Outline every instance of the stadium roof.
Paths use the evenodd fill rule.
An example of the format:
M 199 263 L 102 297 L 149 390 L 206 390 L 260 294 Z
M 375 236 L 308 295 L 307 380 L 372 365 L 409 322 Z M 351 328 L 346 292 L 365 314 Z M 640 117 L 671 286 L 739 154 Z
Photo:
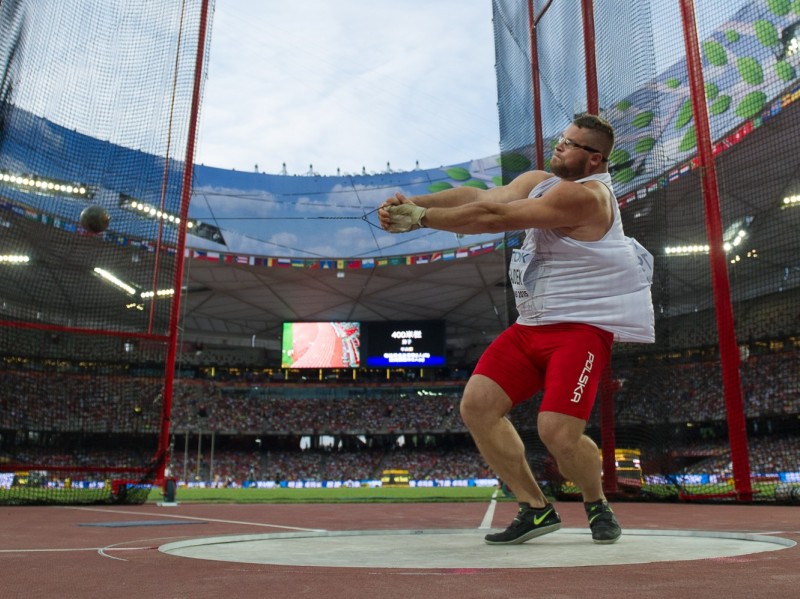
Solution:
M 365 176 L 298 177 L 239 172 L 196 166 L 189 216 L 200 224 L 188 238 L 185 277 L 187 289 L 181 317 L 184 339 L 278 348 L 281 322 L 299 320 L 446 320 L 451 357 L 468 361 L 514 318 L 506 303 L 505 249 L 513 243 L 491 235 L 462 237 L 425 229 L 406 235 L 388 235 L 375 225 L 374 209 L 397 190 L 413 196 L 463 184 L 489 188 L 502 180 L 497 156 L 437 169 Z M 778 293 L 800 286 L 797 234 L 800 209 L 783 207 L 782 198 L 800 194 L 795 146 L 800 120 L 796 70 L 776 69 L 775 49 L 758 43 L 727 42 L 725 23 L 709 37 L 728 62 L 709 70 L 706 91 L 713 90 L 718 108 L 710 118 L 715 147 L 724 238 L 733 243 L 741 230 L 744 234 L 728 254 L 728 270 L 736 302 Z M 666 253 L 666 248 L 704 245 L 706 236 L 701 170 L 694 168 L 695 146 L 685 61 L 680 61 L 605 111 L 617 129 L 614 179 L 627 234 L 636 238 L 656 256 L 653 294 L 658 318 L 710 309 L 712 277 L 707 254 Z M 112 227 L 104 241 L 127 247 L 157 235 L 145 219 L 131 217 L 129 200 L 154 203 L 161 199 L 165 172 L 172 186 L 181 180 L 181 163 L 99 141 L 19 110 L 5 124 L 1 169 L 38 174 L 66 181 L 87 181 L 98 190 L 92 200 L 112 210 Z M 81 312 L 80 298 L 86 293 L 85 278 L 67 276 L 72 269 L 84 267 L 103 241 L 96 238 L 81 246 L 64 237 L 61 247 L 71 249 L 69 255 L 57 255 L 37 241 L 36 222 L 57 223 L 65 235 L 74 233 L 78 215 L 86 201 L 55 202 L 48 194 L 28 193 L 3 184 L 3 226 L 24 228 L 26 242 L 40 259 L 21 278 L 2 287 L 3 300 L 31 311 L 49 306 L 68 317 Z M 754 38 L 749 23 L 767 14 L 759 2 L 737 15 L 741 38 Z M 745 83 L 736 67 L 744 59 L 760 63 L 764 79 Z M 528 148 L 503 165 L 506 174 L 530 168 Z M 133 270 L 132 254 L 145 264 L 149 259 L 147 251 L 122 253 L 117 268 Z M 166 196 L 168 210 L 177 212 L 180 195 L 173 186 Z M 35 151 L 31 139 L 52 143 L 53 153 Z M 794 17 L 773 17 L 782 30 Z M 107 162 L 83 157 L 108 156 Z
M 319 321 L 446 320 L 450 357 L 468 362 L 510 321 L 506 301 L 505 246 L 497 239 L 486 242 L 420 252 L 386 254 L 382 257 L 350 259 L 294 258 L 268 258 L 194 249 L 185 261 L 186 294 L 181 311 L 184 339 L 244 346 L 255 345 L 277 351 L 283 321 Z M 796 231 L 800 230 L 800 207 L 784 208 L 783 197 L 798 193 L 798 171 L 793 149 L 800 120 L 798 103 L 785 104 L 780 110 L 731 132 L 716 159 L 724 230 L 728 236 L 744 230 L 743 242 L 727 255 L 733 261 L 728 267 L 735 301 L 783 292 L 800 286 L 800 269 Z M 621 199 L 626 233 L 635 237 L 656 256 L 656 280 L 652 291 L 659 316 L 673 316 L 710 308 L 712 278 L 707 254 L 666 256 L 665 247 L 704 243 L 705 224 L 700 171 L 685 163 L 659 176 L 656 186 L 645 186 Z M 84 245 L 73 242 L 74 225 L 64 225 L 62 247 L 71 249 L 67 255 L 53 253 L 44 241 L 39 247 L 35 227 L 42 225 L 30 213 L 4 205 L 3 227 L 26 227 L 25 238 L 40 259 L 28 269 L 26 277 L 3 289 L 3 300 L 35 310 L 37 305 L 73 316 L 81 313 L 81 298 L 87 291 L 86 278 L 69 276 L 71 270 L 84 268 L 105 241 L 96 237 Z M 118 296 L 104 287 L 92 292 L 109 296 L 101 301 L 119 302 Z M 121 254 L 118 269 L 131 268 L 131 254 Z M 4 194 L 19 206 L 17 196 L 6 188 Z M 151 260 L 149 252 L 139 252 L 143 261 Z M 120 238 L 112 234 L 108 241 L 118 243 Z M 450 236 L 449 243 L 467 242 Z
M 190 286 L 184 323 L 187 330 L 214 336 L 247 338 L 254 334 L 276 340 L 282 320 L 341 320 L 446 319 L 451 353 L 470 357 L 507 325 L 505 257 L 502 248 L 459 259 L 430 261 L 427 253 L 422 264 L 332 269 L 248 266 L 190 259 L 187 274 Z M 744 125 L 731 133 L 716 159 L 724 239 L 731 242 L 743 231 L 742 240 L 727 253 L 728 272 L 736 302 L 781 292 L 800 286 L 800 267 L 796 231 L 800 229 L 800 208 L 786 208 L 782 198 L 798 192 L 798 174 L 794 152 L 774 150 L 793 147 L 800 121 L 800 107 L 792 103 L 768 118 Z M 658 176 L 656 185 L 623 198 L 622 212 L 626 233 L 636 238 L 656 256 L 656 279 L 652 290 L 659 317 L 687 314 L 713 307 L 712 278 L 707 253 L 666 255 L 666 249 L 706 243 L 705 209 L 700 172 L 688 162 Z

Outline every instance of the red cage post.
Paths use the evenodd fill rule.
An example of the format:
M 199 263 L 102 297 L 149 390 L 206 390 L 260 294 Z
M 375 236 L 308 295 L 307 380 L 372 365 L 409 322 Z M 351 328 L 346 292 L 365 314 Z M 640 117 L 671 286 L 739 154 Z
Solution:
M 693 0 L 680 0 L 680 4 L 698 152 L 698 167 L 701 179 L 705 208 L 705 216 L 707 235 L 710 248 L 710 262 L 720 350 L 722 375 L 736 498 L 742 502 L 752 502 L 753 494 L 751 483 L 744 410 L 739 370 L 740 360 L 738 347 L 736 342 L 726 256 L 724 250 L 718 187 L 712 147 L 712 142 L 705 98 L 705 87 L 695 17 Z

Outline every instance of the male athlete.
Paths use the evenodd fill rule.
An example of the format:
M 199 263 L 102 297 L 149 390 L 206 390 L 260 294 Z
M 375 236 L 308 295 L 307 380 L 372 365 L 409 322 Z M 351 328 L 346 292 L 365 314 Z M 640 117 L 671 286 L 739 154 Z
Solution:
M 615 543 L 622 531 L 604 495 L 601 483 L 601 460 L 596 444 L 584 433 L 602 374 L 609 363 L 612 341 L 654 342 L 654 320 L 651 296 L 652 256 L 636 241 L 625 236 L 607 165 L 614 143 L 614 130 L 606 120 L 588 113 L 577 117 L 562 134 L 551 158 L 552 174 L 538 170 L 524 173 L 507 185 L 485 190 L 464 186 L 408 199 L 401 192 L 385 201 L 378 212 L 382 228 L 396 234 L 424 227 L 464 234 L 491 233 L 527 229 L 522 247 L 512 252 L 509 274 L 520 317 L 491 343 L 479 360 L 465 388 L 460 409 L 464 421 L 486 461 L 518 498 L 520 510 L 506 530 L 484 537 L 488 544 L 518 544 L 561 528 L 561 519 L 535 480 L 526 459 L 523 442 L 506 415 L 515 406 L 544 389 L 537 422 L 539 436 L 556 461 L 561 474 L 580 487 L 594 543 Z

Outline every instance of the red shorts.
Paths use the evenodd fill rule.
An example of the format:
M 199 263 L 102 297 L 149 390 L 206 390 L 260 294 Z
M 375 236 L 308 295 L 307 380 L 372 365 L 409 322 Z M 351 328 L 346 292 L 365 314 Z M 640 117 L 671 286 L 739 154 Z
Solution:
M 603 371 L 609 362 L 613 338 L 613 334 L 593 326 L 579 323 L 570 323 L 536 326 L 527 326 L 514 323 L 494 340 L 482 355 L 473 372 L 490 378 L 503 389 L 515 405 L 530 399 L 539 391 L 545 389 L 539 410 L 556 412 L 588 420 L 593 406 Z

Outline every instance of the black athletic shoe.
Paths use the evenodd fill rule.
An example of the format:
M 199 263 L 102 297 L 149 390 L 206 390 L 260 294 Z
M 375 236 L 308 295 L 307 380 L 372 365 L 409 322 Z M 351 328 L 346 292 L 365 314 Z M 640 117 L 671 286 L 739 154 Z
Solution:
M 520 503 L 519 512 L 511 524 L 504 531 L 486 535 L 484 540 L 488 544 L 518 544 L 523 543 L 531 539 L 561 529 L 561 519 L 552 505 L 548 503 L 542 508 L 532 508 L 528 503 Z
M 616 542 L 622 534 L 622 530 L 611 509 L 607 502 L 603 500 L 590 503 L 584 503 L 584 507 L 588 518 L 593 540 L 597 544 L 610 544 Z

